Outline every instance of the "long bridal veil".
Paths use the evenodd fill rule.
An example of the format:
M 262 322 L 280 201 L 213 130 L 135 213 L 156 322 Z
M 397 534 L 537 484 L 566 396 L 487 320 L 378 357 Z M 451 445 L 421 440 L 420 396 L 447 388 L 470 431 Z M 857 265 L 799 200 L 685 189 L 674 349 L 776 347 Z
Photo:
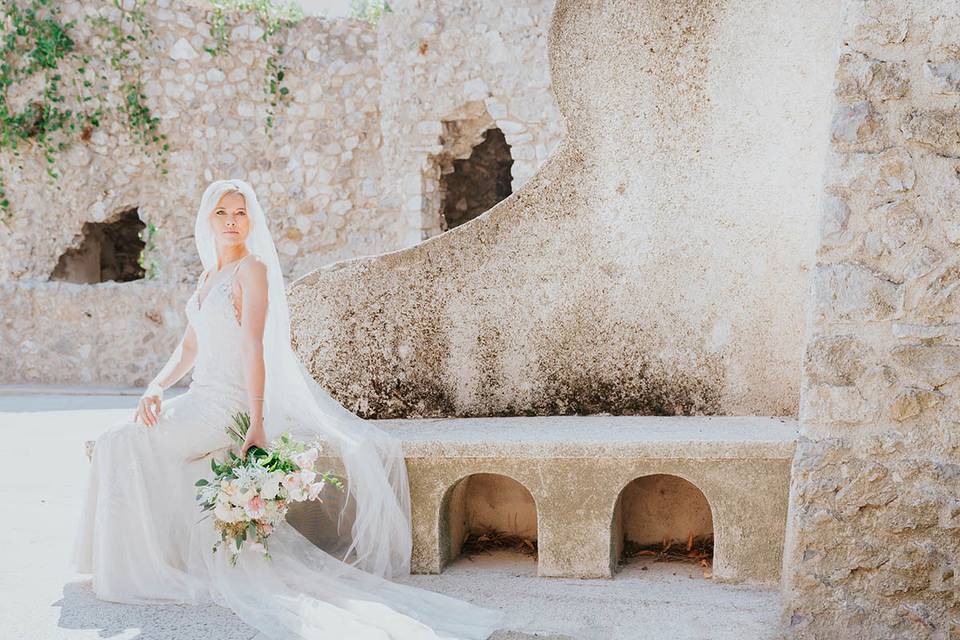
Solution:
M 195 224 L 196 245 L 205 270 L 218 269 L 216 248 L 208 214 L 226 192 L 237 191 L 244 196 L 251 229 L 246 242 L 248 250 L 266 263 L 268 282 L 268 305 L 263 341 L 265 368 L 264 423 L 268 438 L 272 439 L 286 431 L 303 437 L 320 436 L 326 443 L 325 458 L 339 458 L 347 488 L 336 521 L 336 531 L 324 531 L 327 550 L 364 571 L 384 577 L 409 573 L 411 548 L 409 487 L 402 447 L 395 438 L 346 409 L 315 381 L 297 357 L 291 345 L 290 320 L 280 262 L 264 213 L 251 186 L 243 180 L 217 180 L 208 186 L 202 197 Z
M 251 186 L 242 180 L 222 180 L 211 183 L 203 195 L 197 215 L 195 233 L 197 247 L 205 269 L 217 269 L 217 255 L 208 214 L 227 191 L 238 191 L 244 196 L 251 227 L 246 244 L 268 267 L 268 307 L 263 341 L 265 369 L 264 424 L 270 440 L 285 431 L 301 437 L 319 436 L 325 443 L 324 458 L 338 463 L 346 488 L 336 519 L 324 527 L 324 544 L 322 549 L 285 523 L 275 528 L 269 540 L 270 560 L 257 551 L 243 551 L 234 567 L 223 553 L 213 554 L 210 546 L 219 536 L 210 525 L 192 527 L 189 561 L 191 568 L 208 573 L 212 600 L 231 608 L 242 620 L 271 638 L 348 638 L 352 640 L 485 640 L 501 624 L 502 612 L 385 579 L 409 573 L 411 548 L 410 501 L 405 461 L 399 441 L 343 407 L 312 379 L 293 351 L 290 340 L 290 320 L 279 260 L 264 214 Z

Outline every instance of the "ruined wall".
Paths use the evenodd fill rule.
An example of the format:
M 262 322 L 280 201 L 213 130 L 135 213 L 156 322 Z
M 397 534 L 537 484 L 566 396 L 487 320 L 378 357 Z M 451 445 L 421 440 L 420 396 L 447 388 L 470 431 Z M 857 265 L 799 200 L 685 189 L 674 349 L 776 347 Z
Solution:
M 27 150 L 21 171 L 12 156 L 1 154 L 14 216 L 9 227 L 0 226 L 0 382 L 143 384 L 157 373 L 186 327 L 182 310 L 201 270 L 193 239 L 194 220 L 202 191 L 211 180 L 238 176 L 251 182 L 266 212 L 288 280 L 337 260 L 398 249 L 436 231 L 423 230 L 425 214 L 433 221 L 438 203 L 430 201 L 431 215 L 414 212 L 414 196 L 402 197 L 405 184 L 421 184 L 423 172 L 440 172 L 429 157 L 440 148 L 436 128 L 466 97 L 485 97 L 510 135 L 520 159 L 514 179 L 521 181 L 546 154 L 544 141 L 557 140 L 554 102 L 543 82 L 528 83 L 529 77 L 546 78 L 542 40 L 547 20 L 551 3 L 540 1 L 501 10 L 492 3 L 458 8 L 450 17 L 438 17 L 433 6 L 402 5 L 376 28 L 363 21 L 309 17 L 286 33 L 284 60 L 291 104 L 279 108 L 272 136 L 263 131 L 268 100 L 263 91 L 265 61 L 270 52 L 253 17 L 247 16 L 231 32 L 230 53 L 213 58 L 203 48 L 214 45 L 203 1 L 160 0 L 146 4 L 147 18 L 154 35 L 143 69 L 146 99 L 170 142 L 169 175 L 162 176 L 124 126 L 113 118 L 58 157 L 61 192 L 46 183 L 43 157 Z M 157 248 L 146 257 L 160 265 L 157 280 L 80 285 L 48 281 L 62 253 L 79 242 L 82 223 L 106 221 L 135 206 L 142 221 L 158 226 Z M 77 19 L 74 35 L 84 53 L 104 45 L 93 37 L 84 15 L 117 16 L 112 2 L 61 1 L 64 20 Z M 118 101 L 119 77 L 109 69 L 109 101 Z M 140 300 L 152 295 L 150 307 L 124 307 L 116 299 Z M 482 66 L 484 81 L 497 92 L 479 92 L 475 82 Z M 524 61 L 524 65 L 490 64 L 495 57 Z M 479 53 L 499 42 L 490 57 Z
M 383 133 L 384 202 L 400 212 L 399 220 L 405 245 L 412 245 L 440 233 L 441 194 L 439 188 L 441 172 L 450 171 L 454 159 L 467 157 L 485 129 L 497 126 L 503 133 L 514 161 L 511 168 L 513 191 L 518 190 L 549 157 L 566 131 L 551 92 L 547 55 L 547 31 L 554 4 L 552 0 L 505 3 L 494 0 L 461 3 L 438 0 L 406 1 L 391 4 L 397 12 L 383 16 L 380 31 L 380 62 L 384 79 L 380 104 Z
M 3 156 L 13 214 L 11 226 L 0 234 L 0 374 L 3 382 L 39 382 L 143 384 L 158 372 L 185 327 L 182 309 L 201 269 L 193 240 L 194 219 L 202 190 L 213 179 L 242 176 L 254 186 L 268 215 L 286 273 L 295 276 L 332 259 L 396 244 L 388 212 L 378 205 L 378 75 L 375 31 L 360 21 L 306 20 L 287 34 L 287 77 L 293 104 L 279 111 L 272 138 L 264 134 L 264 62 L 269 49 L 249 15 L 231 34 L 231 54 L 214 58 L 202 50 L 213 43 L 203 8 L 175 2 L 148 3 L 147 16 L 154 33 L 151 56 L 144 63 L 144 94 L 170 144 L 169 174 L 162 176 L 124 126 L 115 118 L 107 119 L 88 141 L 75 142 L 58 160 L 60 192 L 46 182 L 41 155 L 27 152 L 22 171 L 11 156 Z M 83 285 L 47 281 L 63 251 L 79 242 L 82 222 L 107 220 L 130 207 L 138 207 L 141 220 L 158 226 L 157 248 L 149 257 L 160 263 L 158 280 Z M 103 45 L 94 36 L 83 15 L 117 16 L 111 2 L 61 2 L 64 20 L 76 19 L 75 38 L 84 53 Z M 107 70 L 112 90 L 109 101 L 118 101 L 119 76 Z M 117 300 L 142 300 L 154 296 L 148 305 L 123 306 Z M 83 322 L 97 316 L 102 322 Z
M 847 2 L 836 78 L 830 167 L 826 179 L 802 390 L 801 437 L 794 460 L 784 568 L 785 627 L 790 638 L 900 638 L 945 640 L 960 637 L 960 300 L 960 232 L 960 15 L 954 2 L 884 1 Z
M 195 282 L 199 269 L 191 232 L 200 194 L 210 180 L 239 175 L 252 183 L 268 213 L 287 275 L 299 275 L 321 264 L 395 243 L 389 215 L 377 202 L 379 163 L 379 76 L 376 32 L 367 22 L 308 18 L 287 32 L 285 61 L 288 66 L 284 84 L 289 87 L 292 104 L 280 108 L 272 135 L 263 130 L 268 99 L 263 90 L 265 59 L 271 48 L 260 40 L 261 31 L 252 16 L 243 16 L 231 33 L 230 53 L 213 58 L 202 47 L 215 45 L 203 7 L 166 0 L 147 4 L 147 17 L 152 28 L 151 55 L 144 61 L 144 94 L 171 146 L 168 176 L 161 176 L 118 118 L 108 119 L 86 142 L 78 141 L 57 161 L 64 174 L 60 192 L 46 184 L 40 154 L 28 154 L 22 171 L 11 157 L 4 156 L 14 217 L 0 250 L 0 280 L 45 280 L 85 220 L 103 221 L 124 207 L 139 206 L 141 220 L 158 225 L 157 250 L 163 282 Z M 85 54 L 103 45 L 83 18 L 87 15 L 105 15 L 116 21 L 117 11 L 111 2 L 61 2 L 63 19 L 78 21 L 72 33 Z M 118 102 L 120 77 L 104 69 L 111 81 L 110 102 Z
M 713 413 L 783 415 L 797 411 L 807 287 L 814 256 L 817 203 L 828 136 L 830 93 L 836 46 L 836 2 L 742 4 L 704 1 L 670 2 L 558 2 L 550 31 L 552 85 L 569 132 L 557 150 L 526 184 L 483 216 L 410 249 L 370 259 L 353 260 L 309 274 L 290 286 L 297 347 L 315 376 L 350 408 L 367 416 L 462 415 L 586 413 Z

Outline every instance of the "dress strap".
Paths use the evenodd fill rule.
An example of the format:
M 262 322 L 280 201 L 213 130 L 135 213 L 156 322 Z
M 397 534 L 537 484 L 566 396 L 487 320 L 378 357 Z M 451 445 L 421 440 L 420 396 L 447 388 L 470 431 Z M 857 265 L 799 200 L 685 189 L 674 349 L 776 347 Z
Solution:
M 240 259 L 237 263 L 232 272 L 231 277 L 235 277 L 236 274 L 240 266 L 249 256 L 254 254 L 247 254 L 247 255 Z

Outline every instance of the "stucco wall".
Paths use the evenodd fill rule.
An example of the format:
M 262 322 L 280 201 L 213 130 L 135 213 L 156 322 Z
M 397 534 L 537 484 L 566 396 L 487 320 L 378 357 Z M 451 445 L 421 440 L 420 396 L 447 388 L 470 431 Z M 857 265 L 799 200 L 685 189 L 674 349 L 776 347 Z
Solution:
M 352 409 L 368 416 L 540 414 L 581 412 L 648 413 L 792 414 L 797 410 L 805 308 L 814 255 L 818 197 L 829 130 L 831 86 L 836 53 L 836 3 L 647 2 L 558 3 L 550 30 L 550 58 L 554 91 L 569 134 L 548 161 L 520 190 L 476 220 L 407 250 L 333 265 L 303 277 L 290 287 L 297 348 L 315 376 Z

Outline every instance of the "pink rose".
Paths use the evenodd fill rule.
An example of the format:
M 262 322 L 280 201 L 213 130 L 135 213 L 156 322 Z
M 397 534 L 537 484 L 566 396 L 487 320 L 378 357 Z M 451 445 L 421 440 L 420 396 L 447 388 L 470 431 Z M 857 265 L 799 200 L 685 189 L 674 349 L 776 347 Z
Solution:
M 258 518 L 264 514 L 264 501 L 258 494 L 254 494 L 247 503 L 244 508 L 245 511 L 249 517 L 254 519 Z

